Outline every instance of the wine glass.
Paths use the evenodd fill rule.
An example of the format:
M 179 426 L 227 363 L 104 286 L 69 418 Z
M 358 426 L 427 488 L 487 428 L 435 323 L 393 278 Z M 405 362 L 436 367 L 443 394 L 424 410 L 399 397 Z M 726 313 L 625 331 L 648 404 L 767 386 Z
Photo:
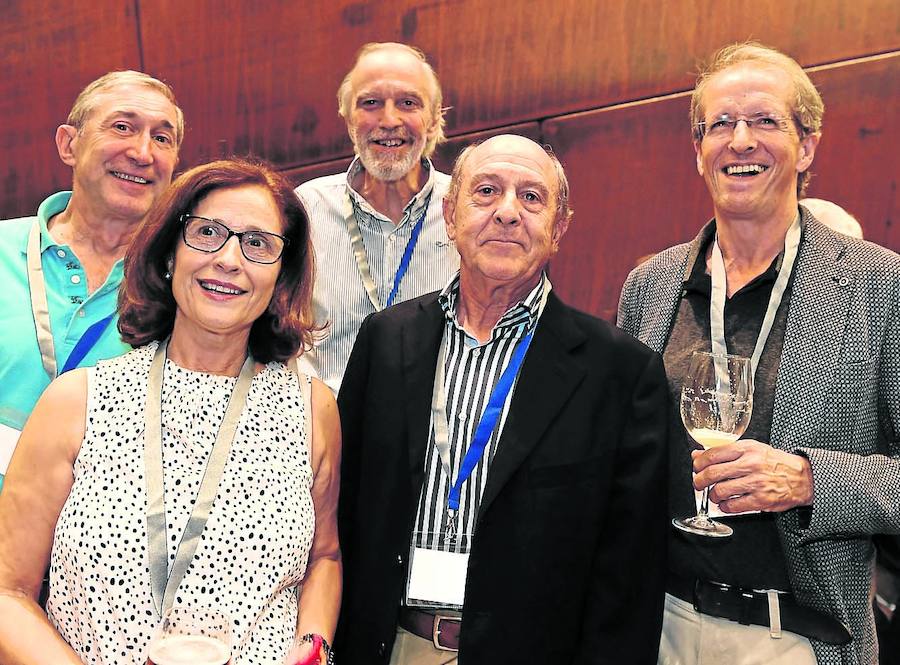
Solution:
M 690 437 L 705 449 L 736 442 L 745 431 L 751 418 L 753 393 L 753 375 L 749 358 L 732 355 L 717 355 L 707 352 L 695 352 L 691 358 L 689 369 L 682 386 L 680 405 L 681 418 Z M 703 490 L 701 505 L 697 515 L 673 520 L 675 528 L 697 535 L 713 537 L 727 537 L 733 534 L 733 529 L 708 517 L 709 486 Z
M 165 612 L 160 626 L 154 635 L 148 648 L 148 661 L 150 665 L 226 665 L 231 659 L 231 620 L 225 613 L 209 608 L 174 605 Z

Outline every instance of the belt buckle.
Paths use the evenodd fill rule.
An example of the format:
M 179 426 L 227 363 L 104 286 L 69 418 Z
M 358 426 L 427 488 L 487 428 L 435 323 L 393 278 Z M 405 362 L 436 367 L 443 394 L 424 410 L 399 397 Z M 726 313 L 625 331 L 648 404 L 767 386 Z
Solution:
M 432 637 L 433 646 L 439 650 L 446 651 L 457 652 L 459 648 L 454 648 L 445 646 L 440 643 L 440 636 L 441 632 L 440 625 L 443 620 L 454 621 L 460 621 L 459 617 L 451 616 L 450 615 L 434 614 Z

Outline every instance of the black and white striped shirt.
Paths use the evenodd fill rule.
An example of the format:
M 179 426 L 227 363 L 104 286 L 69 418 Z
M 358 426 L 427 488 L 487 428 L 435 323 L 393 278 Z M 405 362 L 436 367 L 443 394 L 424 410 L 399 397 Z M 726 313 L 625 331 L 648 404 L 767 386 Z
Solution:
M 449 434 L 451 478 L 447 477 L 435 445 L 434 413 L 430 427 L 425 466 L 425 475 L 414 527 L 414 544 L 418 547 L 464 552 L 469 549 L 481 499 L 486 483 L 489 466 L 494 455 L 505 423 L 515 386 L 510 391 L 482 457 L 461 489 L 460 507 L 456 517 L 457 539 L 451 543 L 444 536 L 447 526 L 447 502 L 450 488 L 455 481 L 461 464 L 494 388 L 513 355 L 517 343 L 537 325 L 545 295 L 552 288 L 545 273 L 534 289 L 520 302 L 509 309 L 495 325 L 489 341 L 481 345 L 462 328 L 456 319 L 456 305 L 459 293 L 459 277 L 453 278 L 438 298 L 446 317 L 444 341 L 447 346 L 445 354 L 445 378 L 446 410 Z
M 328 324 L 327 337 L 317 342 L 312 351 L 300 356 L 301 371 L 317 375 L 337 394 L 357 334 L 364 318 L 375 311 L 362 281 L 351 243 L 346 217 L 353 214 L 359 227 L 370 272 L 375 285 L 380 303 L 385 303 L 392 289 L 394 278 L 415 224 L 424 210 L 425 220 L 407 271 L 401 282 L 395 301 L 397 303 L 441 289 L 459 268 L 458 253 L 446 234 L 442 211 L 442 200 L 449 186 L 449 176 L 437 171 L 427 159 L 423 163 L 428 173 L 428 181 L 406 206 L 401 221 L 396 225 L 372 207 L 350 184 L 362 167 L 357 157 L 346 172 L 319 178 L 304 183 L 295 189 L 309 216 L 316 263 L 315 289 L 313 295 L 316 323 Z

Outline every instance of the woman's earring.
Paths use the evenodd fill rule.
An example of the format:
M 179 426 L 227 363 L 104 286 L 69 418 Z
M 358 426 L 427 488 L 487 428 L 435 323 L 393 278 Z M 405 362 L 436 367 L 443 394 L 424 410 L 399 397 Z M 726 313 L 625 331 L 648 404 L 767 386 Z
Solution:
M 172 277 L 171 272 L 167 271 L 164 274 L 164 279 L 168 281 L 170 281 Z

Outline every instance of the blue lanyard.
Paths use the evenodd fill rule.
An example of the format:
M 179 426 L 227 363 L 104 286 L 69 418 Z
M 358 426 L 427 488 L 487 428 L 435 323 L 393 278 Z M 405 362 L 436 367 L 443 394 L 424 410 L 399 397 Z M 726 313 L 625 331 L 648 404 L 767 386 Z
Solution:
M 450 489 L 448 499 L 448 509 L 454 511 L 459 510 L 461 490 L 463 484 L 467 481 L 483 454 L 492 433 L 500 417 L 505 403 L 525 356 L 534 334 L 533 330 L 518 342 L 513 355 L 493 390 L 488 403 L 477 426 L 475 433 L 460 467 L 456 481 Z
M 417 242 L 423 226 L 424 219 L 426 215 L 428 207 L 428 201 L 426 204 L 419 218 L 414 226 L 409 240 L 406 246 L 399 266 L 395 276 L 392 288 L 387 300 L 386 307 L 390 307 L 393 303 L 399 289 L 400 283 L 408 270 L 412 254 Z
M 64 364 L 62 371 L 57 372 L 54 340 L 51 328 L 46 286 L 44 280 L 40 246 L 40 224 L 36 221 L 30 230 L 26 250 L 26 258 L 30 296 L 38 346 L 41 353 L 42 364 L 51 381 L 59 375 L 77 367 L 87 354 L 97 343 L 108 325 L 115 316 L 114 312 L 89 326 L 81 336 Z
M 115 316 L 114 312 L 88 327 L 79 339 L 67 359 L 60 373 L 61 374 L 65 373 L 77 367 L 87 354 L 97 343 L 109 324 Z

